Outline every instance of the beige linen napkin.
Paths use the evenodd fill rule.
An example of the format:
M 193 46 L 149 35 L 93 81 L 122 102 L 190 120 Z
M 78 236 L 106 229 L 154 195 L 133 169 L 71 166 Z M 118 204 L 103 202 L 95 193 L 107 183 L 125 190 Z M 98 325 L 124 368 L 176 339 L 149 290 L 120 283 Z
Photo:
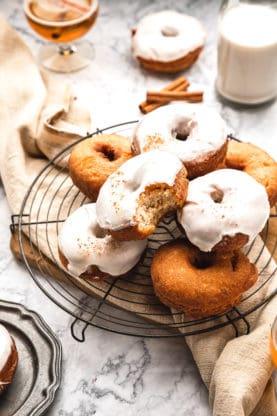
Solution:
M 22 197 L 33 179 L 46 163 L 45 157 L 51 158 L 68 144 L 84 136 L 91 128 L 90 113 L 78 105 L 78 100 L 71 91 L 71 86 L 59 79 L 50 78 L 46 73 L 39 71 L 28 48 L 12 28 L 6 22 L 0 15 L 0 117 L 1 121 L 0 162 L 1 175 L 12 211 L 19 212 Z
M 79 136 L 89 128 L 89 121 L 85 113 L 78 110 L 67 87 L 59 82 L 54 81 L 39 71 L 27 47 L 11 28 L 0 17 L 0 119 L 1 123 L 0 134 L 0 172 L 12 213 L 19 213 L 22 199 L 32 180 L 47 163 L 46 157 L 51 157 L 62 147 Z M 277 408 L 270 377 L 272 369 L 268 345 L 270 325 L 277 310 L 277 297 L 271 302 L 248 317 L 252 327 L 252 333 L 236 338 L 233 327 L 229 326 L 202 335 L 187 337 L 186 341 L 191 349 L 203 379 L 210 392 L 210 400 L 214 416 L 277 416 Z M 44 221 L 47 213 L 49 219 L 56 219 L 59 212 L 60 218 L 66 217 L 71 198 L 72 183 L 65 172 L 58 176 L 58 183 L 62 184 L 59 194 L 50 186 L 53 176 L 46 177 L 36 197 L 38 204 L 43 196 L 45 200 L 42 209 L 38 209 L 38 205 L 25 207 L 30 214 L 30 221 Z M 38 228 L 38 240 L 31 232 L 31 239 L 39 245 L 40 250 L 49 258 L 58 262 L 56 224 L 47 226 L 47 242 L 44 225 Z M 240 305 L 241 310 L 247 310 L 277 287 L 277 274 L 256 294 Z M 264 279 L 276 269 L 275 262 L 269 259 L 269 253 L 265 248 L 259 259 L 259 267 L 262 271 L 260 279 Z M 263 241 L 258 237 L 250 253 L 251 258 L 255 259 Z M 117 306 L 127 309 L 132 308 L 132 303 L 117 301 Z M 158 315 L 150 304 L 146 306 L 148 314 L 153 312 L 152 322 Z M 245 332 L 244 322 L 240 321 L 238 325 L 240 332 Z M 49 202 L 55 193 L 55 204 Z M 99 282 L 99 288 L 104 287 L 105 283 Z M 140 304 L 144 304 L 145 299 L 142 295 Z M 81 201 L 75 200 L 76 208 Z M 129 284 L 122 279 L 121 285 Z M 53 166 L 53 175 L 58 172 Z

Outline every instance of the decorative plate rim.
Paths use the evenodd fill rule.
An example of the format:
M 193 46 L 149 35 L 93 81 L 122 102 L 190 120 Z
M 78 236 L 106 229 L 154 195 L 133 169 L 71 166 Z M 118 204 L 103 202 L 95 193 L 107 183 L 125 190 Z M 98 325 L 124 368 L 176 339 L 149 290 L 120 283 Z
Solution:
M 42 387 L 46 393 L 44 398 L 32 410 L 29 416 L 38 416 L 43 414 L 53 402 L 58 389 L 59 389 L 61 382 L 62 356 L 62 345 L 60 341 L 56 336 L 50 327 L 38 313 L 17 302 L 9 301 L 1 299 L 0 302 L 0 308 L 9 309 L 15 311 L 19 319 L 28 317 L 33 323 L 36 329 L 50 345 L 50 348 L 52 353 L 52 357 L 50 365 L 52 370 L 53 380 L 47 387 Z M 22 407 L 16 411 L 14 416 L 19 415 Z M 24 403 L 27 403 L 31 395 L 31 393 Z M 25 334 L 24 330 L 18 329 L 24 334 Z

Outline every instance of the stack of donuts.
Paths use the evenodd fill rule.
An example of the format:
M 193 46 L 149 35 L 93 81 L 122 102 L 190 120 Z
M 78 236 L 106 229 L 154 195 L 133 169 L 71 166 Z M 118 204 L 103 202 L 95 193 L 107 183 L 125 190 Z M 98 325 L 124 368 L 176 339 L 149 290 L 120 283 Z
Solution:
M 176 219 L 183 237 L 162 246 L 155 252 L 151 267 L 151 275 L 155 293 L 165 305 L 184 311 L 189 317 L 200 318 L 224 312 L 239 302 L 243 293 L 254 284 L 258 276 L 257 269 L 241 251 L 244 246 L 250 244 L 263 228 L 269 216 L 270 208 L 277 202 L 277 163 L 265 152 L 252 144 L 228 140 L 226 124 L 216 111 L 204 106 L 198 107 L 191 104 L 172 104 L 158 109 L 144 116 L 135 128 L 132 139 L 117 135 L 99 135 L 83 141 L 75 146 L 69 160 L 69 170 L 73 183 L 92 201 L 72 213 L 64 223 L 59 234 L 59 254 L 64 267 L 74 276 L 89 279 L 102 279 L 108 277 L 124 277 L 136 266 L 147 247 L 147 237 L 153 233 L 164 216 L 169 213 L 176 213 Z

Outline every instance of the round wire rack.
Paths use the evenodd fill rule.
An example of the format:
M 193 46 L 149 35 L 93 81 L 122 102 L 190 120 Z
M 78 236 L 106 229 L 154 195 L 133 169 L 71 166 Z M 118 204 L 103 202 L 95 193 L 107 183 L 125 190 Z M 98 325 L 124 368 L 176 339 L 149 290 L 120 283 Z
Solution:
M 80 342 L 84 342 L 86 328 L 90 325 L 117 333 L 135 336 L 154 337 L 170 337 L 195 335 L 221 328 L 227 325 L 232 325 L 236 335 L 251 331 L 251 320 L 249 316 L 275 296 L 277 292 L 276 286 L 269 291 L 276 267 L 272 259 L 277 247 L 277 236 L 269 248 L 267 243 L 271 222 L 277 220 L 277 207 L 272 211 L 271 216 L 262 234 L 262 238 L 258 237 L 247 250 L 248 255 L 259 271 L 259 279 L 255 286 L 244 295 L 240 304 L 223 314 L 199 320 L 188 319 L 182 312 L 173 311 L 162 305 L 154 293 L 150 275 L 151 258 L 159 246 L 181 235 L 173 215 L 165 218 L 154 234 L 150 236 L 146 254 L 134 270 L 130 277 L 122 279 L 118 278 L 99 281 L 86 281 L 76 278 L 65 272 L 60 263 L 57 248 L 58 235 L 62 222 L 77 208 L 89 200 L 74 186 L 68 174 L 66 161 L 73 147 L 82 140 L 97 134 L 106 133 L 116 133 L 130 136 L 137 121 L 131 121 L 102 129 L 98 129 L 93 133 L 68 146 L 46 165 L 31 184 L 24 198 L 20 213 L 12 218 L 13 224 L 17 225 L 21 255 L 30 274 L 37 285 L 54 303 L 74 317 L 71 327 L 72 336 Z M 26 236 L 29 241 L 28 248 L 25 243 Z

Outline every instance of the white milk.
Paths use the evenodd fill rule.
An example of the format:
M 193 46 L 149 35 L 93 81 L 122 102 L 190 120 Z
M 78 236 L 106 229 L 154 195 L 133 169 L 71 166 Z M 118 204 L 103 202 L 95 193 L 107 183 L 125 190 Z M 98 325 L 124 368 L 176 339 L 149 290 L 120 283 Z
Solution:
M 235 102 L 251 104 L 261 103 L 273 98 L 277 95 L 277 10 L 267 6 L 246 4 L 242 4 L 226 11 L 219 24 L 218 45 L 218 68 L 217 89 L 221 95 Z

